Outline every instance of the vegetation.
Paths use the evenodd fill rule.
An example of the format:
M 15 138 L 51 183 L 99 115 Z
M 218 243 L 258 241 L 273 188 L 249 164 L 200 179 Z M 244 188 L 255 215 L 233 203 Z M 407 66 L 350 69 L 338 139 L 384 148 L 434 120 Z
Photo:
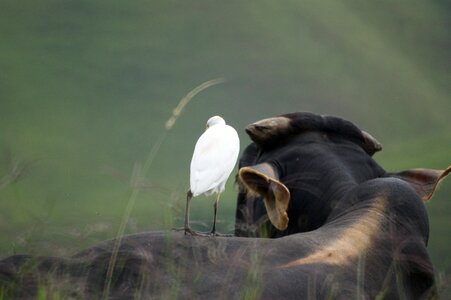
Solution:
M 451 106 L 451 37 L 449 33 L 449 16 L 451 7 L 447 1 L 333 1 L 217 1 L 58 1 L 54 0 L 22 1 L 3 0 L 0 7 L 0 179 L 0 258 L 16 253 L 65 255 L 117 235 L 125 214 L 130 210 L 128 221 L 123 227 L 125 233 L 173 228 L 182 225 L 185 195 L 188 188 L 190 159 L 196 141 L 210 116 L 220 114 L 239 131 L 243 149 L 249 141 L 243 130 L 245 125 L 262 118 L 291 111 L 304 111 L 343 116 L 375 136 L 385 147 L 375 158 L 389 171 L 419 167 L 444 168 L 451 164 L 449 114 Z M 451 274 L 451 201 L 451 185 L 449 177 L 427 205 L 431 226 L 429 249 L 445 290 L 449 285 Z M 210 88 L 195 96 L 164 139 L 145 175 L 137 182 L 136 178 L 165 129 L 165 123 L 181 98 L 194 87 L 212 78 L 225 78 L 227 82 Z M 220 230 L 227 232 L 233 229 L 236 190 L 231 179 L 219 205 Z M 199 221 L 197 229 L 207 229 L 210 225 L 213 199 L 194 199 L 191 219 Z M 134 197 L 137 183 L 141 191 Z M 134 196 L 133 207 L 126 208 Z M 258 287 L 248 295 L 258 294 Z

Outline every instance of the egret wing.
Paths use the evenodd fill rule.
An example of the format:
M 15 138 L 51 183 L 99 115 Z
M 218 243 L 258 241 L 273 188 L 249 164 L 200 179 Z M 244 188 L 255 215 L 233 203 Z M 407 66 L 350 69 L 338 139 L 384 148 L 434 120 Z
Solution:
M 194 196 L 206 193 L 210 193 L 216 191 L 220 192 L 233 169 L 237 159 L 239 151 L 239 140 L 236 131 L 228 125 L 222 126 L 214 126 L 208 129 L 199 139 L 196 144 L 191 163 L 190 188 Z

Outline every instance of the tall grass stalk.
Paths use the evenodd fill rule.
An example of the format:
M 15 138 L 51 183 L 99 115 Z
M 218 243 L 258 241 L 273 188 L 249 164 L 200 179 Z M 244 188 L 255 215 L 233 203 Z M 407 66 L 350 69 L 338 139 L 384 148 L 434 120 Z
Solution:
M 222 78 L 210 80 L 205 82 L 196 87 L 183 97 L 178 104 L 173 110 L 172 114 L 165 123 L 164 128 L 160 135 L 155 142 L 143 164 L 135 163 L 130 181 L 132 191 L 127 203 L 116 237 L 111 257 L 110 258 L 103 291 L 102 299 L 107 299 L 110 291 L 113 272 L 117 259 L 118 252 L 126 226 L 129 220 L 131 212 L 134 206 L 140 190 L 139 186 L 140 179 L 145 177 L 168 133 L 173 127 L 184 109 L 197 94 L 212 86 L 225 82 L 226 81 Z
M 247 300 L 251 300 L 260 299 L 263 291 L 263 284 L 261 260 L 262 258 L 260 254 L 256 251 L 252 251 L 250 258 L 250 264 L 247 275 L 246 280 L 245 288 L 244 292 L 243 299 Z

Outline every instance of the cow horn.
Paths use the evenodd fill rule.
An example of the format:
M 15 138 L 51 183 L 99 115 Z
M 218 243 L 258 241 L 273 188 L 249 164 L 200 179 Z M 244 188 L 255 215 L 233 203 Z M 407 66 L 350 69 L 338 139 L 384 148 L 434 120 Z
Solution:
M 366 132 L 362 130 L 361 131 L 364 141 L 364 148 L 369 155 L 373 155 L 374 153 L 382 150 L 382 146 L 373 136 Z
M 269 142 L 276 138 L 280 135 L 284 134 L 290 130 L 291 126 L 290 124 L 291 120 L 286 117 L 280 116 L 276 117 L 264 119 L 251 124 L 246 127 L 246 132 L 254 142 L 261 145 Z
M 290 199 L 290 193 L 287 187 L 278 180 L 278 176 L 276 171 L 272 165 L 268 163 L 264 163 L 256 165 L 244 167 L 239 170 L 239 178 L 246 188 L 262 196 L 264 200 L 264 202 L 269 219 L 274 226 L 279 230 L 284 230 L 287 228 L 289 219 L 288 220 L 287 210 Z

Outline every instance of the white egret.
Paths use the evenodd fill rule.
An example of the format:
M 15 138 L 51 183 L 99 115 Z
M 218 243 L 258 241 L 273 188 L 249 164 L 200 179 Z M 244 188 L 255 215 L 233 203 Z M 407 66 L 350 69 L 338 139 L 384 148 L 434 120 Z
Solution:
M 205 234 L 194 231 L 189 227 L 189 212 L 190 202 L 192 198 L 203 194 L 208 196 L 216 192 L 217 196 L 214 205 L 214 216 L 213 225 L 210 234 L 215 235 L 216 229 L 216 225 L 217 207 L 220 195 L 224 190 L 226 182 L 236 163 L 239 152 L 239 138 L 235 129 L 225 123 L 224 119 L 219 116 L 213 116 L 207 121 L 206 130 L 200 137 L 196 143 L 190 167 L 190 189 L 187 194 L 187 198 L 185 216 L 185 227 L 184 225 L 185 234 L 200 235 L 205 235 Z

